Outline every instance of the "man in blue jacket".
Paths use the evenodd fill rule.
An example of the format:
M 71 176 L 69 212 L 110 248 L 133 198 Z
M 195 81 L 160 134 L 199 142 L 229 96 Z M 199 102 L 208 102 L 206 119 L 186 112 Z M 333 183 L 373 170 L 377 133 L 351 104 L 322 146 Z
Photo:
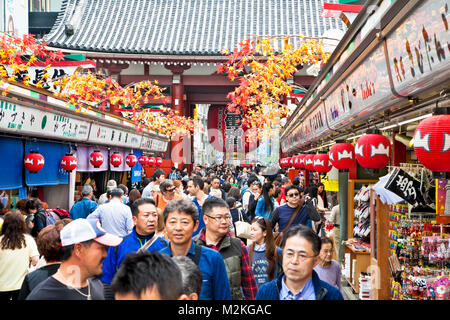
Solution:
M 69 217 L 74 220 L 80 218 L 87 218 L 88 215 L 95 211 L 98 206 L 96 202 L 92 200 L 93 193 L 93 189 L 91 185 L 87 184 L 82 187 L 81 191 L 82 199 L 73 205 L 69 213 Z
M 145 246 L 148 241 L 154 241 L 147 250 L 151 252 L 159 251 L 160 250 L 168 245 L 167 241 L 161 237 L 155 236 L 155 232 L 158 224 L 158 217 L 154 200 L 149 198 L 140 198 L 133 202 L 131 212 L 132 210 L 132 218 L 135 225 L 131 233 L 125 236 L 121 244 L 116 247 L 110 247 L 107 256 L 103 262 L 103 272 L 101 280 L 110 285 L 117 271 L 125 259 L 127 254 L 136 252 L 141 248 Z
M 309 227 L 302 225 L 298 225 L 289 229 L 286 233 L 282 243 L 283 255 L 283 273 L 276 279 L 261 286 L 257 293 L 256 300 L 343 300 L 343 296 L 338 289 L 319 279 L 318 274 L 312 269 L 318 264 L 321 245 L 321 241 L 318 235 Z

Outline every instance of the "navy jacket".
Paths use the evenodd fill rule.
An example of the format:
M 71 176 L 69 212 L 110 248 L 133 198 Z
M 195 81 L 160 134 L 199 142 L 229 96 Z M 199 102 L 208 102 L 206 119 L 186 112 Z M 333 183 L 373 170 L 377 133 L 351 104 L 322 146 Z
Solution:
M 341 293 L 338 289 L 323 281 L 318 277 L 317 273 L 313 270 L 312 277 L 313 285 L 316 297 L 316 300 L 344 300 L 344 299 Z M 261 286 L 258 291 L 256 296 L 256 300 L 279 300 L 279 293 L 281 290 L 282 285 L 281 282 L 284 276 L 284 273 L 281 273 L 278 278 Z

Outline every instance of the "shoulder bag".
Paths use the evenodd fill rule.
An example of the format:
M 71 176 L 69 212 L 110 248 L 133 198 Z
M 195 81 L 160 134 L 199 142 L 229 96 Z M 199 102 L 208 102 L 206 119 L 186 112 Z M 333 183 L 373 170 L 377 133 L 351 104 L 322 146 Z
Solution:
M 239 220 L 235 222 L 236 236 L 240 238 L 250 239 L 251 224 L 245 221 L 244 222 L 243 216 L 241 210 L 238 210 L 239 214 Z
M 302 207 L 303 207 L 304 201 L 302 201 L 299 205 L 295 211 L 292 215 L 288 223 L 283 229 L 281 232 L 274 232 L 273 236 L 274 238 L 275 245 L 278 247 L 280 247 L 282 243 L 284 235 L 284 233 L 292 223 L 295 218 L 298 214 Z

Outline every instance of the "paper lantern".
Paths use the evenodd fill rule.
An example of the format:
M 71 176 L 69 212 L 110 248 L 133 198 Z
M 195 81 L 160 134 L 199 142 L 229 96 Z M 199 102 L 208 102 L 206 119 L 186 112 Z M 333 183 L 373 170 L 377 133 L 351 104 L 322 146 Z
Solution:
M 414 150 L 417 156 L 418 161 L 425 167 L 430 170 L 436 172 L 450 172 L 450 115 L 446 114 L 441 114 L 437 115 L 434 115 L 421 121 L 416 128 L 414 135 Z
M 132 167 L 137 164 L 138 161 L 136 156 L 133 154 L 128 154 L 126 157 L 126 162 L 127 166 Z
M 143 155 L 144 156 L 140 156 L 138 160 L 141 165 L 143 166 L 148 165 L 148 157 Z
M 315 154 L 306 154 L 304 158 L 305 165 L 305 169 L 309 170 L 310 171 L 314 171 L 314 158 Z
M 297 169 L 299 168 L 299 156 L 297 155 L 293 157 L 293 167 Z
M 360 137 L 357 141 L 355 148 L 355 156 L 358 163 L 363 167 L 369 169 L 380 169 L 384 167 L 389 164 L 390 157 L 391 153 L 391 147 L 390 140 L 386 137 L 380 134 L 371 132 L 379 132 L 377 131 L 367 131 L 369 132 Z
M 148 163 L 146 163 L 150 166 L 154 166 L 156 164 L 156 160 L 155 157 L 148 157 Z
M 36 151 L 30 151 L 30 153 L 25 156 L 24 159 L 24 165 L 26 169 L 30 171 L 30 173 L 36 173 L 43 168 L 45 161 L 44 157 L 39 153 Z
M 321 173 L 325 173 L 329 172 L 332 168 L 332 165 L 329 159 L 329 155 L 326 153 L 319 153 L 315 155 L 313 159 L 314 171 Z
M 93 168 L 98 168 L 102 165 L 104 161 L 104 157 L 102 153 L 100 151 L 96 150 L 90 154 L 90 163 L 95 167 Z
M 294 157 L 289 157 L 288 160 L 288 165 L 289 167 L 293 167 L 293 165 Z
M 161 157 L 157 157 L 155 158 L 156 160 L 156 164 L 157 166 L 161 166 L 163 162 L 163 159 Z
M 356 161 L 354 148 L 352 144 L 342 142 L 338 142 L 332 146 L 329 151 L 329 158 L 331 162 L 334 167 L 340 170 L 344 170 L 349 169 L 354 166 Z
M 227 106 L 219 105 L 213 105 L 209 107 L 208 114 L 208 129 L 209 143 L 217 150 L 221 152 L 230 153 L 236 152 L 239 153 L 247 153 L 256 149 L 259 144 L 259 140 L 257 137 L 256 130 L 250 130 L 244 123 L 245 114 L 242 107 L 238 106 L 234 108 L 228 108 Z
M 303 169 L 307 168 L 305 166 L 305 158 L 306 154 L 301 154 L 297 157 L 299 157 L 299 169 Z
M 119 167 L 121 166 L 123 162 L 123 158 L 121 154 L 118 152 L 114 152 L 110 157 L 110 161 L 111 165 L 115 167 Z
M 74 155 L 70 154 L 66 154 L 61 160 L 60 164 L 63 169 L 68 172 L 71 172 L 77 168 L 77 163 L 78 165 L 77 159 Z
M 285 167 L 285 158 L 281 158 L 279 161 L 279 163 L 281 167 Z

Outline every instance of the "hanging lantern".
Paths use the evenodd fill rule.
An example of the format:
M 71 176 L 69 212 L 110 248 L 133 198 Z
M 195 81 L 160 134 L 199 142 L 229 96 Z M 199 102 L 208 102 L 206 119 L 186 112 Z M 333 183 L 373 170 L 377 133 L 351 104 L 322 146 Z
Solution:
M 153 157 L 148 157 L 148 165 L 150 166 L 154 166 L 156 163 L 156 159 Z
M 143 155 L 141 156 L 140 156 L 138 160 L 139 162 L 142 166 L 148 165 L 148 157 Z
M 313 160 L 314 170 L 315 171 L 319 173 L 325 173 L 329 172 L 332 168 L 332 165 L 329 159 L 329 155 L 326 153 L 319 153 L 314 156 Z
M 285 158 L 281 158 L 279 161 L 280 166 L 283 167 L 285 166 Z
M 421 121 L 416 128 L 414 135 L 414 150 L 417 156 L 418 161 L 425 167 L 430 170 L 436 172 L 450 172 L 450 114 L 436 114 Z
M 299 169 L 303 169 L 307 168 L 305 166 L 305 158 L 306 154 L 301 154 L 297 157 L 299 157 Z
M 304 158 L 305 165 L 305 169 L 309 170 L 310 171 L 314 171 L 314 158 L 315 154 L 306 154 Z
M 293 157 L 293 167 L 297 169 L 299 168 L 299 156 L 297 155 Z
M 163 159 L 160 157 L 156 157 L 156 164 L 157 166 L 161 166 L 163 162 Z
M 289 167 L 293 167 L 293 165 L 294 157 L 289 157 L 288 160 L 288 165 Z
M 36 151 L 30 151 L 30 153 L 25 156 L 24 159 L 24 165 L 26 169 L 30 171 L 30 173 L 36 173 L 43 168 L 45 161 L 44 157 L 39 153 Z
M 389 164 L 390 157 L 391 151 L 391 147 L 390 140 L 386 137 L 380 134 L 378 130 L 370 130 L 358 139 L 355 148 L 355 155 L 356 159 L 361 166 L 368 169 L 380 169 L 384 167 Z
M 68 153 L 62 158 L 60 163 L 62 168 L 66 171 L 69 172 L 71 172 L 77 168 L 77 158 L 73 155 Z
M 132 167 L 137 164 L 138 161 L 136 156 L 135 155 L 131 153 L 126 156 L 126 162 L 127 166 Z
M 90 163 L 95 167 L 93 168 L 98 168 L 102 165 L 104 161 L 104 157 L 102 153 L 98 150 L 93 150 L 95 151 L 90 154 Z
M 123 162 L 123 158 L 121 154 L 118 152 L 114 152 L 110 157 L 110 163 L 115 167 L 119 167 L 121 166 Z
M 344 170 L 349 169 L 354 166 L 356 161 L 354 148 L 352 144 L 342 142 L 338 142 L 332 146 L 329 151 L 329 158 L 331 162 L 334 167 L 340 170 Z

